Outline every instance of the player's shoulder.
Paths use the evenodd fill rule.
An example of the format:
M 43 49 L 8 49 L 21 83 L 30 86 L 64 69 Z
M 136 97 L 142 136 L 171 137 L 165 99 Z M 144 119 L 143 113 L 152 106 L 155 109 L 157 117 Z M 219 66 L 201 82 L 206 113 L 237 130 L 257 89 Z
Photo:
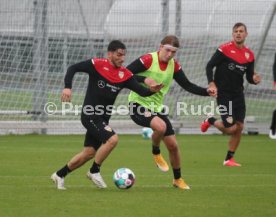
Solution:
M 174 72 L 179 72 L 180 71 L 182 67 L 178 60 L 174 58 L 173 57 L 174 65 Z
M 152 53 L 148 53 L 143 55 L 139 58 L 140 60 L 140 61 L 147 69 L 152 65 L 153 59 Z
M 148 53 L 143 55 L 139 58 L 141 62 L 145 65 L 146 63 L 146 65 L 150 63 L 152 63 L 153 57 L 152 58 L 152 53 Z
M 232 41 L 228 41 L 230 42 L 227 42 L 223 44 L 221 44 L 218 48 L 219 51 L 223 52 L 230 49 L 234 46 L 234 43 Z
M 106 64 L 107 64 L 108 60 L 105 58 L 92 58 L 91 60 L 92 64 L 96 66 L 96 65 L 99 66 Z

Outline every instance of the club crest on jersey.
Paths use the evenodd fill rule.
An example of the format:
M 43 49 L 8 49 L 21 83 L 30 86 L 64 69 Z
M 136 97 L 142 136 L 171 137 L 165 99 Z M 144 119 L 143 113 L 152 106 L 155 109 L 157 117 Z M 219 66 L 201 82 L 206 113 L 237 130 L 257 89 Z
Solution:
M 145 111 L 144 116 L 146 117 L 150 117 L 151 116 L 151 112 L 147 111 Z
M 250 58 L 250 54 L 247 52 L 245 52 L 245 56 L 247 60 L 248 59 Z
M 233 117 L 229 116 L 226 118 L 226 121 L 230 124 L 234 123 L 233 122 Z
M 111 132 L 112 132 L 112 128 L 111 127 L 107 125 L 107 126 L 104 127 L 105 130 Z
M 121 80 L 124 76 L 124 72 L 123 71 L 119 71 L 118 75 L 120 79 L 121 77 Z

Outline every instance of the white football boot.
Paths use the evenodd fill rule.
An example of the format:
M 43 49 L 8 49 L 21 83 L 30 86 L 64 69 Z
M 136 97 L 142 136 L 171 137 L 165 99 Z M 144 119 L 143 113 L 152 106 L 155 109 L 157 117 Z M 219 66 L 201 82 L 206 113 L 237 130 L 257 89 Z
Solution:
M 274 135 L 271 129 L 270 131 L 269 134 L 270 139 L 276 139 L 276 132 Z
M 56 174 L 56 172 L 51 175 L 51 180 L 55 183 L 58 190 L 66 190 L 66 188 L 64 186 L 64 178 L 60 177 Z
M 100 174 L 101 173 L 93 173 L 93 174 L 88 171 L 87 174 L 88 179 L 89 179 L 99 188 L 107 188 L 107 186 L 102 177 Z

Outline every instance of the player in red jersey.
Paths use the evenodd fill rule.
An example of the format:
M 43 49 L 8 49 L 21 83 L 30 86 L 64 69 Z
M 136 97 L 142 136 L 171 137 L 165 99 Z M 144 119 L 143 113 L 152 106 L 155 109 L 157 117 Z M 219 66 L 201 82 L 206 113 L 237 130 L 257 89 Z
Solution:
M 83 125 L 87 130 L 84 143 L 84 147 L 82 151 L 74 156 L 66 165 L 56 172 L 52 174 L 51 178 L 55 183 L 58 190 L 65 190 L 64 183 L 64 179 L 67 174 L 78 168 L 91 159 L 95 157 L 94 162 L 90 169 L 87 173 L 87 177 L 99 188 L 105 188 L 107 187 L 100 173 L 100 166 L 118 143 L 118 136 L 108 124 L 111 116 L 113 105 L 121 89 L 126 88 L 136 92 L 142 96 L 149 96 L 160 90 L 164 85 L 152 84 L 149 89 L 144 87 L 137 82 L 145 82 L 147 78 L 140 76 L 134 77 L 132 73 L 122 65 L 124 61 L 126 53 L 126 47 L 120 40 L 114 40 L 109 43 L 108 47 L 107 58 L 95 58 L 75 64 L 69 67 L 65 76 L 65 87 L 62 93 L 62 101 L 68 102 L 71 100 L 72 92 L 71 90 L 73 78 L 76 72 L 84 72 L 88 74 L 89 80 L 87 90 L 82 108 L 81 121 Z
M 207 64 L 206 68 L 206 72 L 210 90 L 217 91 L 217 103 L 222 109 L 220 113 L 222 121 L 217 120 L 213 117 L 207 118 L 201 125 L 201 131 L 206 132 L 211 125 L 212 125 L 222 132 L 231 136 L 228 143 L 229 149 L 223 164 L 225 166 L 242 166 L 234 160 L 234 155 L 240 143 L 244 120 L 246 111 L 243 82 L 244 73 L 249 84 L 258 84 L 261 80 L 260 76 L 254 72 L 254 55 L 252 51 L 244 45 L 245 40 L 248 34 L 246 25 L 242 23 L 237 23 L 233 26 L 232 33 L 233 40 L 220 46 Z M 213 68 L 216 68 L 215 73 L 213 72 Z

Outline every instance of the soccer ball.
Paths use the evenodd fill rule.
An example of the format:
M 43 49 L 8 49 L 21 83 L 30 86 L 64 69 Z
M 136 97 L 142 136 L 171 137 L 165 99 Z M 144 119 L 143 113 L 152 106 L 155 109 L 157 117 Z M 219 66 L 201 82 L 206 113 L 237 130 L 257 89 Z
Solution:
M 145 127 L 143 128 L 142 129 L 142 137 L 145 139 L 151 139 L 153 132 L 154 131 L 150 128 Z
M 135 176 L 133 172 L 130 169 L 126 168 L 121 168 L 117 170 L 116 170 L 113 176 L 113 181 L 116 186 L 120 189 L 128 189 L 132 187 L 134 185 L 135 181 Z

